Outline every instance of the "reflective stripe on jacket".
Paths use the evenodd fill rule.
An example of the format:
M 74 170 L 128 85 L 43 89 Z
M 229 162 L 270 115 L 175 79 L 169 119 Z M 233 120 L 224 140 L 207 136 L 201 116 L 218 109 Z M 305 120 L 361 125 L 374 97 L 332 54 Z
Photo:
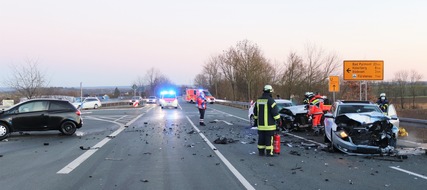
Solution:
M 198 96 L 197 99 L 198 108 L 201 109 L 205 109 L 207 108 L 206 103 L 206 99 L 204 97 L 200 96 Z
M 270 93 L 263 93 L 263 94 L 256 102 L 254 106 L 254 117 L 257 121 L 258 130 L 263 131 L 271 131 L 276 130 L 276 120 L 280 119 L 280 116 L 278 112 L 278 109 L 274 100 L 270 95 Z

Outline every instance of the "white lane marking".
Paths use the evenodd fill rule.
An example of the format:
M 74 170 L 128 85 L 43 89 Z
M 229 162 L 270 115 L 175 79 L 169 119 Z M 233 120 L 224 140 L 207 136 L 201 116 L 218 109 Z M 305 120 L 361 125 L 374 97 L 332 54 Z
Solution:
M 128 116 L 126 115 L 125 115 L 113 121 L 116 122 L 117 122 L 117 121 L 122 119 Z
M 228 122 L 224 120 L 220 120 L 216 119 L 213 121 L 217 122 L 221 121 L 227 124 L 228 125 L 233 125 L 233 124 Z
M 306 141 L 317 144 L 323 147 L 327 147 L 327 145 L 320 143 L 317 142 L 309 139 L 307 139 L 303 137 L 289 133 L 285 133 L 287 134 L 294 137 L 305 140 Z M 221 112 L 225 114 L 227 114 L 233 117 L 249 122 L 249 120 L 236 116 L 233 115 L 228 113 L 217 110 L 213 108 L 209 108 L 219 112 Z M 252 127 L 251 129 L 257 130 L 257 127 Z
M 398 167 L 390 166 L 390 168 L 406 173 L 410 175 L 412 175 L 416 176 L 420 178 L 422 178 L 426 180 L 427 180 L 427 176 L 426 176 L 419 174 L 406 170 L 399 168 Z
M 186 117 L 190 123 L 197 132 L 208 145 L 214 152 L 222 161 L 235 176 L 242 184 L 246 189 L 251 189 L 255 190 L 255 189 L 240 173 L 222 154 L 220 152 L 206 137 L 203 133 L 200 133 L 200 131 L 194 124 L 187 115 Z
M 88 119 L 92 119 L 97 120 L 114 123 L 120 126 L 119 129 L 118 129 L 102 140 L 90 149 L 71 162 L 63 168 L 56 173 L 58 174 L 68 174 L 71 172 L 80 165 L 87 159 L 108 142 L 114 137 L 116 136 L 126 128 L 123 124 L 114 121 L 110 121 L 96 118 L 92 117 L 89 116 Z M 126 125 L 129 125 L 133 123 L 138 119 L 144 115 L 146 113 L 143 113 L 138 116 L 130 121 Z M 147 112 L 152 109 L 153 108 L 151 108 L 147 110 Z
M 208 108 L 214 110 L 221 113 L 228 114 L 230 116 L 243 120 L 249 122 L 249 120 L 236 116 L 225 112 L 221 111 L 218 110 L 213 108 Z

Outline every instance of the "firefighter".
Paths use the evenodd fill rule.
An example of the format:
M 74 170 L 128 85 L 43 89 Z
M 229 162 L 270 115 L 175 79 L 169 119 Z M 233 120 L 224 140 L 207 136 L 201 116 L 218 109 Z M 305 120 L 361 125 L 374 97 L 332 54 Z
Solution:
M 323 115 L 323 105 L 324 103 L 321 95 L 319 94 L 321 93 L 316 93 L 316 95 L 310 99 L 309 108 L 308 114 L 312 117 L 312 128 L 316 134 L 320 132 L 321 120 L 321 119 Z
M 197 103 L 200 116 L 199 125 L 202 126 L 206 126 L 204 122 L 204 119 L 205 111 L 207 107 L 205 95 L 203 91 L 199 91 L 199 94 L 197 98 Z
M 314 96 L 313 92 L 306 92 L 304 96 L 305 98 L 303 99 L 303 103 L 305 106 L 306 110 L 310 109 L 309 108 L 310 99 Z
M 277 106 L 275 101 L 272 97 L 272 92 L 274 91 L 271 85 L 265 85 L 264 87 L 262 96 L 258 98 L 254 106 L 254 118 L 256 119 L 258 128 L 258 145 L 259 155 L 264 156 L 267 152 L 267 156 L 274 157 L 273 150 L 273 136 L 276 130 L 278 129 L 277 124 L 281 123 L 280 117 Z
M 387 113 L 388 108 L 389 104 L 388 100 L 385 93 L 381 93 L 379 98 L 378 99 L 376 103 L 377 103 L 377 104 L 384 113 Z

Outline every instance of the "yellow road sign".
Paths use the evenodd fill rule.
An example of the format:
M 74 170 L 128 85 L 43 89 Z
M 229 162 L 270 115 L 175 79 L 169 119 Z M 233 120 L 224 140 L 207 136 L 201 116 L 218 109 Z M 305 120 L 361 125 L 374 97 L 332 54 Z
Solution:
M 329 76 L 329 92 L 339 92 L 340 89 L 339 76 Z
M 384 61 L 382 60 L 345 60 L 343 66 L 343 72 L 344 80 L 383 80 L 384 78 Z

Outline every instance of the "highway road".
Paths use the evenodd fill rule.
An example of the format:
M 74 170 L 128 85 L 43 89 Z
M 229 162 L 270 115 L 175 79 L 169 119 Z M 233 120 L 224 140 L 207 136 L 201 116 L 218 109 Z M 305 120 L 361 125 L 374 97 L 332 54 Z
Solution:
M 179 109 L 162 109 L 157 105 L 152 104 L 137 108 L 115 108 L 83 111 L 84 126 L 73 136 L 63 136 L 54 131 L 14 133 L 5 141 L 0 141 L 0 189 L 317 189 L 425 189 L 427 182 L 427 155 L 416 147 L 426 147 L 424 140 L 406 138 L 401 140 L 398 145 L 403 150 L 411 150 L 407 158 L 350 156 L 337 152 L 325 151 L 322 137 L 314 136 L 309 132 L 302 131 L 289 134 L 283 134 L 281 155 L 271 158 L 258 156 L 256 147 L 257 131 L 248 125 L 247 110 L 209 103 L 205 118 L 206 126 L 198 126 L 198 111 L 194 104 L 180 102 Z M 214 143 L 217 138 L 229 140 L 227 144 Z

